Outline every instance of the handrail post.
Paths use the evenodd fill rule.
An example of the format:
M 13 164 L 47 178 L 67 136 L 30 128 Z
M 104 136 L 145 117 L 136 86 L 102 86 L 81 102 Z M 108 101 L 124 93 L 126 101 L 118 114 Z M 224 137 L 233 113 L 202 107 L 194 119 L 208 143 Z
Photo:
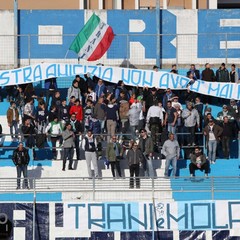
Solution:
M 214 177 L 211 177 L 211 197 L 213 201 L 214 199 Z
M 35 226 L 36 218 L 35 220 L 36 216 L 36 186 L 35 184 L 36 178 L 32 178 L 34 194 L 33 195 L 33 240 L 35 240 Z
M 95 188 L 96 186 L 95 183 L 96 185 L 95 180 L 95 175 L 93 178 L 93 201 L 95 201 Z

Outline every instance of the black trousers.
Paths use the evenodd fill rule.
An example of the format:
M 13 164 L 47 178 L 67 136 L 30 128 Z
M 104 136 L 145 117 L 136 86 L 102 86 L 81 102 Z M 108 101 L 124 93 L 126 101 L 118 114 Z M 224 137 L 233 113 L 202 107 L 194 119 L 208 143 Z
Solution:
M 133 188 L 134 186 L 134 181 L 135 179 L 136 186 L 136 188 L 140 188 L 140 184 L 139 171 L 139 164 L 133 164 L 132 166 L 131 164 L 129 168 L 130 172 L 130 188 Z M 135 174 L 135 178 L 134 177 Z
M 204 170 L 207 175 L 209 172 L 209 163 L 208 161 L 202 165 L 201 168 L 198 168 L 195 164 L 191 163 L 189 165 L 189 169 L 191 175 L 192 173 L 194 177 L 195 173 L 195 170 L 199 170 L 203 171 Z
M 116 161 L 114 162 L 110 162 L 111 169 L 112 175 L 114 178 L 115 176 L 115 167 L 117 171 L 120 178 L 121 176 L 120 161 Z
M 222 149 L 224 156 L 224 158 L 228 158 L 230 153 L 230 137 L 226 136 L 223 136 L 221 140 L 222 145 Z

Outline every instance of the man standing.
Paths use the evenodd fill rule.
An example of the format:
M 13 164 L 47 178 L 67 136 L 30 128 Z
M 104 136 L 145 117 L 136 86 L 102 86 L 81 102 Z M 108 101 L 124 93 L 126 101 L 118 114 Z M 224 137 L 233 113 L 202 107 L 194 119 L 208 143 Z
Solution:
M 141 136 L 140 134 L 139 143 L 139 147 L 143 154 L 144 158 L 143 167 L 145 171 L 145 176 L 148 177 L 152 178 L 154 177 L 154 173 L 152 160 L 153 152 L 153 143 L 152 138 L 147 135 L 147 131 L 145 129 L 141 129 L 140 132 Z
M 176 176 L 177 166 L 177 161 L 179 158 L 180 152 L 180 148 L 178 143 L 177 140 L 174 139 L 174 135 L 173 133 L 169 133 L 169 139 L 164 142 L 162 149 L 162 154 L 166 157 L 165 170 L 164 176 L 167 177 L 169 176 L 169 170 L 170 164 L 172 164 L 173 170 L 173 174 L 171 174 L 175 177 Z
M 68 169 L 70 170 L 73 170 L 72 164 L 73 162 L 73 157 L 75 144 L 74 140 L 75 136 L 74 131 L 73 133 L 71 123 L 67 122 L 65 131 L 63 131 L 62 136 L 64 141 L 63 146 L 64 150 L 63 165 L 62 171 L 65 171 L 67 157 L 69 161 Z
M 92 178 L 91 163 L 91 161 L 93 165 L 95 178 L 98 178 L 98 172 L 97 155 L 97 144 L 96 139 L 92 133 L 92 131 L 90 130 L 88 130 L 87 134 L 84 138 L 82 143 L 82 147 L 85 152 L 85 154 L 87 166 L 89 178 Z
M 23 172 L 24 182 L 24 188 L 29 189 L 27 177 L 27 167 L 29 163 L 30 158 L 27 149 L 23 147 L 23 143 L 21 142 L 20 142 L 17 149 L 14 150 L 12 159 L 16 167 L 17 171 L 17 188 L 15 189 L 20 189 L 20 181 L 21 175 Z
M 130 174 L 130 183 L 129 187 L 132 188 L 134 188 L 134 174 L 135 176 L 136 188 L 140 188 L 140 184 L 139 171 L 140 165 L 143 161 L 143 155 L 140 149 L 138 149 L 138 146 L 136 142 L 134 142 L 132 148 L 130 148 L 127 154 L 127 161 L 129 166 Z
M 200 118 L 197 110 L 193 108 L 193 106 L 192 102 L 188 102 L 187 104 L 187 108 L 183 110 L 182 115 L 183 120 L 184 118 L 184 125 L 187 133 L 189 133 L 189 135 L 187 135 L 187 142 L 188 146 L 193 145 L 195 145 L 195 131 L 196 125 L 198 129 L 200 126 Z
M 115 179 L 115 170 L 116 168 L 119 177 L 122 177 L 121 173 L 120 162 L 121 159 L 123 154 L 123 149 L 120 144 L 117 140 L 117 138 L 114 134 L 114 136 L 112 136 L 112 141 L 107 144 L 106 155 L 107 158 L 110 164 L 111 168 L 112 175 Z
M 206 157 L 204 153 L 203 154 L 199 147 L 195 147 L 194 153 L 190 154 L 191 163 L 189 165 L 190 176 L 193 177 L 195 177 L 195 170 L 205 171 L 205 175 L 207 178 L 209 171 L 209 163 L 206 159 Z
M 10 128 L 10 133 L 12 138 L 12 142 L 13 141 L 17 140 L 18 129 L 19 117 L 19 113 L 17 108 L 16 107 L 16 103 L 13 101 L 11 101 L 10 104 L 10 106 L 7 111 L 7 119 L 8 125 Z M 15 132 L 15 137 L 13 134 L 13 128 Z
M 208 124 L 204 129 L 204 134 L 206 137 L 206 144 L 208 148 L 208 159 L 210 163 L 215 164 L 216 159 L 216 155 L 217 145 L 218 141 L 219 141 L 223 131 L 223 129 L 219 126 L 214 123 L 213 119 L 209 119 L 209 123 Z
M 173 102 L 169 101 L 167 103 L 167 108 L 164 110 L 166 110 L 165 121 L 164 125 L 168 126 L 167 127 L 167 129 L 170 134 L 171 131 L 174 135 L 176 131 L 176 123 L 178 116 L 176 109 L 172 107 L 172 103 Z

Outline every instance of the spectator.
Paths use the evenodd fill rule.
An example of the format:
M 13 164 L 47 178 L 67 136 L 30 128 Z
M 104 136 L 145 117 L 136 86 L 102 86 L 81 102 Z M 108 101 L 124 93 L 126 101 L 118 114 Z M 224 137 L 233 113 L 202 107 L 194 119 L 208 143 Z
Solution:
M 88 89 L 88 93 L 86 99 L 86 103 L 88 99 L 91 98 L 92 101 L 95 105 L 96 101 L 96 92 L 94 92 L 92 87 L 89 86 Z
M 87 92 L 88 85 L 84 78 L 83 78 L 78 75 L 77 76 L 76 74 L 75 79 L 78 83 L 78 87 L 80 90 L 82 96 L 86 96 Z M 78 98 L 80 99 L 80 97 L 75 97 Z
M 158 152 L 158 148 L 157 145 L 159 137 L 159 135 L 158 134 L 162 132 L 163 118 L 163 113 L 164 109 L 162 108 L 162 104 L 156 102 L 154 105 L 149 108 L 147 115 L 146 121 L 150 126 L 151 136 L 153 140 L 154 146 L 154 151 Z
M 34 122 L 35 117 L 34 114 L 34 100 L 35 99 L 31 98 L 29 99 L 28 100 L 28 101 L 24 108 L 24 118 L 28 118 L 32 120 L 30 121 Z
M 153 178 L 154 176 L 154 172 L 152 160 L 153 152 L 153 143 L 152 138 L 147 135 L 147 131 L 145 129 L 141 129 L 140 131 L 139 146 L 139 147 L 143 154 L 144 158 L 143 164 L 145 172 L 145 176 L 148 177 Z
M 130 97 L 127 89 L 125 86 L 124 82 L 121 79 L 119 82 L 118 80 L 117 88 L 116 86 L 114 97 L 118 102 L 120 100 L 118 99 L 123 99 L 122 95 L 121 97 L 120 94 L 121 93 L 125 94 L 124 95 L 124 99 L 127 101 L 129 101 Z
M 87 166 L 89 178 L 92 178 L 91 162 L 93 164 L 94 172 L 95 179 L 96 178 L 98 178 L 98 171 L 97 154 L 97 144 L 95 136 L 94 136 L 90 130 L 89 129 L 86 135 L 83 140 L 82 145 L 83 149 L 85 152 L 85 154 Z
M 200 120 L 199 115 L 197 110 L 193 108 L 193 105 L 190 101 L 187 105 L 187 108 L 183 110 L 182 115 L 182 117 L 184 121 L 184 126 L 186 130 L 187 133 L 189 133 L 187 136 L 187 142 L 188 146 L 193 145 L 195 145 L 195 131 L 196 125 L 198 129 L 200 125 Z
M 81 93 L 78 83 L 78 81 L 76 80 L 74 80 L 71 87 L 68 90 L 67 97 L 69 102 L 72 96 L 76 97 L 75 98 L 75 99 L 79 99 L 81 102 L 82 98 Z
M 172 103 L 173 102 L 169 101 L 167 103 L 166 113 L 165 116 L 164 125 L 168 127 L 167 128 L 168 132 L 172 132 L 174 135 L 176 132 L 176 128 L 177 114 L 176 109 L 172 107 Z
M 224 116 L 223 119 L 223 121 L 220 126 L 222 127 L 223 131 L 221 137 L 221 141 L 223 154 L 225 159 L 229 159 L 230 153 L 230 141 L 233 139 L 235 135 L 234 131 L 233 124 L 229 122 L 229 118 L 226 116 Z
M 140 149 L 138 149 L 138 146 L 136 142 L 134 142 L 133 145 L 133 147 L 129 149 L 129 150 L 127 153 L 127 160 L 130 172 L 130 177 L 129 188 L 134 188 L 134 178 L 135 180 L 135 182 L 136 188 L 140 188 L 140 180 L 139 176 L 140 168 L 140 164 L 144 163 L 143 162 L 143 155 Z M 134 177 L 135 174 L 135 178 Z
M 52 122 L 52 120 L 53 122 L 56 117 L 58 118 L 58 115 L 56 106 L 52 105 L 50 108 L 50 110 L 48 116 L 48 123 Z
M 15 189 L 20 189 L 21 187 L 21 174 L 23 174 L 24 180 L 24 186 L 23 188 L 29 189 L 27 176 L 28 177 L 27 171 L 27 167 L 29 163 L 30 158 L 27 149 L 23 147 L 23 143 L 21 142 L 20 142 L 17 149 L 14 150 L 12 158 L 14 164 L 15 164 L 17 171 L 17 188 Z
M 225 116 L 228 117 L 229 121 L 234 122 L 234 117 L 230 111 L 228 109 L 227 105 L 223 105 L 222 110 L 223 111 L 221 111 L 217 114 L 217 118 L 216 119 L 218 122 L 219 125 L 222 121 L 223 123 L 223 119 Z
M 77 99 L 76 98 L 74 106 L 71 107 L 69 112 L 71 116 L 73 113 L 76 115 L 76 119 L 82 123 L 83 119 L 83 109 L 81 104 L 80 106 L 80 101 L 81 100 Z
M 168 101 L 171 101 L 175 95 L 171 90 L 172 89 L 168 88 L 167 87 L 166 92 L 163 97 L 163 103 L 162 101 L 164 109 L 166 110 L 167 109 L 167 105 Z
M 231 70 L 229 74 L 229 79 L 231 83 L 239 83 L 239 78 L 237 70 L 236 72 L 236 68 L 235 64 L 232 64 L 231 66 Z
M 89 98 L 86 103 L 87 103 L 84 109 L 84 125 L 86 132 L 89 128 L 89 123 L 90 119 L 93 115 L 94 110 L 93 105 L 93 103 Z
M 8 125 L 10 128 L 10 132 L 12 140 L 12 141 L 16 141 L 18 140 L 18 136 L 17 135 L 19 131 L 18 130 L 19 118 L 19 114 L 18 110 L 14 101 L 11 101 L 10 104 L 10 106 L 7 111 L 7 119 Z M 13 129 L 15 134 L 14 136 L 13 134 Z
M 27 102 L 29 101 L 27 100 L 34 98 L 32 99 L 37 99 L 37 97 L 35 93 L 35 90 L 33 86 L 33 83 L 30 83 L 26 84 L 24 92 L 24 94 L 26 98 Z
M 56 89 L 57 91 L 58 86 L 57 88 L 57 83 L 56 78 L 48 78 L 50 79 L 46 79 L 45 82 L 46 98 L 46 108 L 48 109 L 50 99 L 50 97 L 52 101 L 55 91 Z
M 95 88 L 96 96 L 98 101 L 98 98 L 103 97 L 106 93 L 106 88 L 105 84 L 104 84 L 102 79 L 100 79 L 99 78 L 98 83 Z
M 218 70 L 216 72 L 216 78 L 217 82 L 228 82 L 230 81 L 229 77 L 229 73 L 227 69 L 225 67 L 225 63 L 222 63 Z
M 173 63 L 172 68 L 170 72 L 171 73 L 178 74 L 177 66 L 178 65 L 174 64 Z
M 129 122 L 128 123 L 129 107 L 129 103 L 125 96 L 125 92 L 121 91 L 120 93 L 119 104 L 119 115 L 121 123 L 120 124 L 120 131 L 122 134 L 126 134 L 128 130 Z
M 233 116 L 235 120 L 236 132 L 236 136 L 237 134 L 237 133 L 240 129 L 240 107 L 238 104 L 237 106 L 237 101 L 233 99 L 230 100 L 229 113 L 230 111 Z
M 181 103 L 179 101 L 179 97 L 177 96 L 175 96 L 171 99 L 170 100 L 172 103 L 172 107 L 176 108 L 175 107 L 177 104 L 179 106 L 182 111 L 183 109 Z
M 210 82 L 214 82 L 215 80 L 215 76 L 214 71 L 210 68 L 210 64 L 208 63 L 206 63 L 205 66 L 205 70 L 202 71 L 202 80 Z
M 33 149 L 33 159 L 36 160 L 36 153 L 35 149 L 36 141 L 36 136 L 35 126 L 31 120 L 32 119 L 26 118 L 23 125 L 21 128 L 22 132 L 24 135 L 24 140 L 27 148 Z
M 193 177 L 195 177 L 195 170 L 205 171 L 205 175 L 207 178 L 209 171 L 209 163 L 206 159 L 206 157 L 204 153 L 202 153 L 199 147 L 195 147 L 194 153 L 190 154 L 191 163 L 189 165 L 190 176 Z
M 74 170 L 72 166 L 73 162 L 73 157 L 75 145 L 75 140 L 74 142 L 75 135 L 73 131 L 72 130 L 72 126 L 70 122 L 67 122 L 66 124 L 66 128 L 62 133 L 62 137 L 64 142 L 63 143 L 64 154 L 63 161 L 63 166 L 62 171 L 65 171 L 66 163 L 68 157 L 69 162 L 68 169 L 70 170 Z
M 112 175 L 115 179 L 115 169 L 117 172 L 119 177 L 122 177 L 120 163 L 121 159 L 123 159 L 124 148 L 123 148 L 117 140 L 117 138 L 114 134 L 114 136 L 112 136 L 111 140 L 112 141 L 107 144 L 106 155 L 107 158 L 110 164 L 111 168 Z
M 37 133 L 40 134 L 45 133 L 45 129 L 47 125 L 47 122 L 48 112 L 46 108 L 44 103 L 40 103 L 37 109 L 36 113 L 36 117 Z
M 191 64 L 190 67 L 189 71 L 187 72 L 187 76 L 188 78 L 191 73 L 193 75 L 193 79 L 196 80 L 200 79 L 200 74 L 199 69 L 198 71 L 195 67 L 195 64 Z
M 202 131 L 202 127 L 203 115 L 203 103 L 202 103 L 200 98 L 198 97 L 195 98 L 195 102 L 194 106 L 195 108 L 198 112 L 200 120 L 200 131 Z
M 155 65 L 153 67 L 153 71 L 158 72 L 159 67 Z
M 196 93 L 192 91 L 191 91 L 188 87 L 184 93 L 184 99 L 186 104 L 189 102 L 193 102 L 191 103 L 195 102 L 196 96 L 197 98 L 197 93 Z
M 18 87 L 17 90 L 16 96 L 15 101 L 16 99 L 16 105 L 19 112 L 19 114 L 22 118 L 23 117 L 25 102 L 25 95 L 21 87 Z
M 172 164 L 173 170 L 172 176 L 176 177 L 177 167 L 177 161 L 179 158 L 180 152 L 180 148 L 178 143 L 177 140 L 174 139 L 174 135 L 173 133 L 169 133 L 169 139 L 165 141 L 162 147 L 162 153 L 166 158 L 164 177 L 169 177 L 169 170 L 170 164 Z
M 135 99 L 131 106 L 130 105 L 129 115 L 129 119 L 131 135 L 134 141 L 136 140 L 136 132 L 138 129 L 140 117 L 140 114 L 142 110 L 142 104 Z
M 53 121 L 49 122 L 49 124 L 47 126 L 45 131 L 46 135 L 50 134 L 52 146 L 53 159 L 56 160 L 57 158 L 57 152 L 56 145 L 57 141 L 59 141 L 61 142 L 60 134 L 62 134 L 62 128 L 61 124 L 58 120 L 58 118 L 59 117 L 55 116 Z
M 144 116 L 146 116 L 149 108 L 156 102 L 160 101 L 161 100 L 156 88 L 154 86 L 152 89 L 151 87 L 151 92 L 148 88 L 144 88 L 143 103 L 143 112 Z
M 215 164 L 216 160 L 216 156 L 217 144 L 219 142 L 221 135 L 223 131 L 223 129 L 219 126 L 214 123 L 213 119 L 209 119 L 209 123 L 208 124 L 204 129 L 204 134 L 206 138 L 206 144 L 208 148 L 208 159 L 211 164 Z
M 74 97 L 76 96 L 72 96 L 69 101 L 68 106 L 69 111 L 71 110 L 69 109 L 73 106 L 74 106 L 76 98 Z
M 81 160 L 80 151 L 80 145 L 79 147 L 80 140 L 80 136 L 83 132 L 83 127 L 81 123 L 76 119 L 76 115 L 77 114 L 73 113 L 70 118 L 70 123 L 72 127 L 72 129 L 75 135 L 74 142 L 75 140 L 75 144 L 76 154 L 77 160 Z
M 94 116 L 100 121 L 101 127 L 101 133 L 105 132 L 104 131 L 105 126 L 105 122 L 106 114 L 104 110 L 105 106 L 104 108 L 104 102 L 103 104 L 104 98 L 102 97 L 100 97 L 94 107 Z
M 183 146 L 184 144 L 184 138 L 183 131 L 184 133 L 183 125 L 182 110 L 181 110 L 179 105 L 175 105 L 175 107 L 177 114 L 176 128 L 177 138 L 178 141 L 180 146 Z
M 106 105 L 102 105 L 102 106 L 106 113 L 107 131 L 108 137 L 108 141 L 110 140 L 110 136 L 111 136 L 115 135 L 117 123 L 118 118 L 118 114 L 119 106 L 115 103 L 115 99 L 110 99 L 109 104 Z
M 64 126 L 65 124 L 65 123 L 69 121 L 69 111 L 68 111 L 69 109 L 67 105 L 66 99 L 64 99 L 61 101 L 60 112 L 60 122 L 61 120 Z
M 61 99 L 61 95 L 59 91 L 55 91 L 54 96 L 53 95 L 51 106 L 56 106 L 58 117 L 61 118 L 59 117 L 60 113 Z

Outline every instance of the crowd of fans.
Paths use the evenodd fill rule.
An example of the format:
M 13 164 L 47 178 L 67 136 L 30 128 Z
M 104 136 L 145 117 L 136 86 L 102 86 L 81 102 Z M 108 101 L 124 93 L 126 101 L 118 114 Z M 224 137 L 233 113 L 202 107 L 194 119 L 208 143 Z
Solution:
M 174 146 L 185 149 L 185 158 L 189 157 L 195 146 L 204 147 L 203 135 L 206 137 L 206 146 L 208 150 L 208 159 L 210 163 L 215 163 L 217 154 L 226 159 L 230 157 L 230 145 L 232 139 L 237 138 L 240 125 L 240 111 L 239 102 L 235 100 L 219 99 L 218 103 L 222 104 L 222 110 L 215 117 L 212 113 L 212 109 L 208 106 L 217 100 L 213 97 L 199 94 L 188 89 L 176 91 L 169 88 L 165 90 L 155 88 L 126 86 L 121 79 L 117 84 L 104 81 L 95 76 L 91 77 L 88 73 L 83 76 L 76 75 L 66 94 L 58 89 L 56 78 L 45 79 L 45 91 L 37 93 L 31 83 L 23 85 L 6 87 L 7 95 L 10 106 L 7 112 L 7 119 L 12 141 L 24 140 L 27 148 L 33 148 L 33 155 L 36 160 L 35 146 L 43 148 L 47 135 L 51 141 L 52 145 L 53 160 L 57 158 L 56 143 L 64 144 L 63 133 L 67 127 L 72 133 L 77 160 L 80 160 L 80 141 L 85 152 L 97 152 L 99 157 L 102 150 L 102 141 L 106 140 L 108 144 L 106 150 L 106 158 L 111 167 L 113 177 L 115 177 L 115 168 L 121 178 L 121 171 L 119 163 L 125 154 L 129 163 L 131 176 L 139 174 L 139 166 L 143 166 L 146 176 L 153 177 L 153 169 L 151 159 L 154 152 L 160 153 L 163 146 L 163 155 L 168 158 L 170 149 L 164 145 L 165 141 L 176 141 Z M 226 68 L 224 62 L 215 73 L 207 62 L 204 70 L 200 73 L 193 63 L 187 73 L 189 80 L 189 86 L 199 79 L 207 81 L 229 82 L 238 83 L 239 79 L 234 63 L 232 64 L 230 73 Z M 97 171 L 96 162 L 93 158 L 93 154 L 87 154 L 90 163 L 94 161 L 95 171 Z M 180 157 L 180 150 L 177 150 L 169 160 Z M 176 65 L 172 65 L 171 73 L 178 73 Z M 222 153 L 217 151 L 217 147 L 220 143 L 222 147 Z M 158 72 L 158 67 L 154 65 L 153 70 Z M 136 186 L 140 186 L 140 182 L 136 182 Z M 125 152 L 126 147 L 131 150 Z M 95 178 L 99 175 L 95 172 Z M 133 181 L 129 185 L 133 187 Z M 192 173 L 194 168 L 191 165 Z M 70 154 L 69 159 L 74 154 Z M 69 169 L 72 169 L 71 163 Z

